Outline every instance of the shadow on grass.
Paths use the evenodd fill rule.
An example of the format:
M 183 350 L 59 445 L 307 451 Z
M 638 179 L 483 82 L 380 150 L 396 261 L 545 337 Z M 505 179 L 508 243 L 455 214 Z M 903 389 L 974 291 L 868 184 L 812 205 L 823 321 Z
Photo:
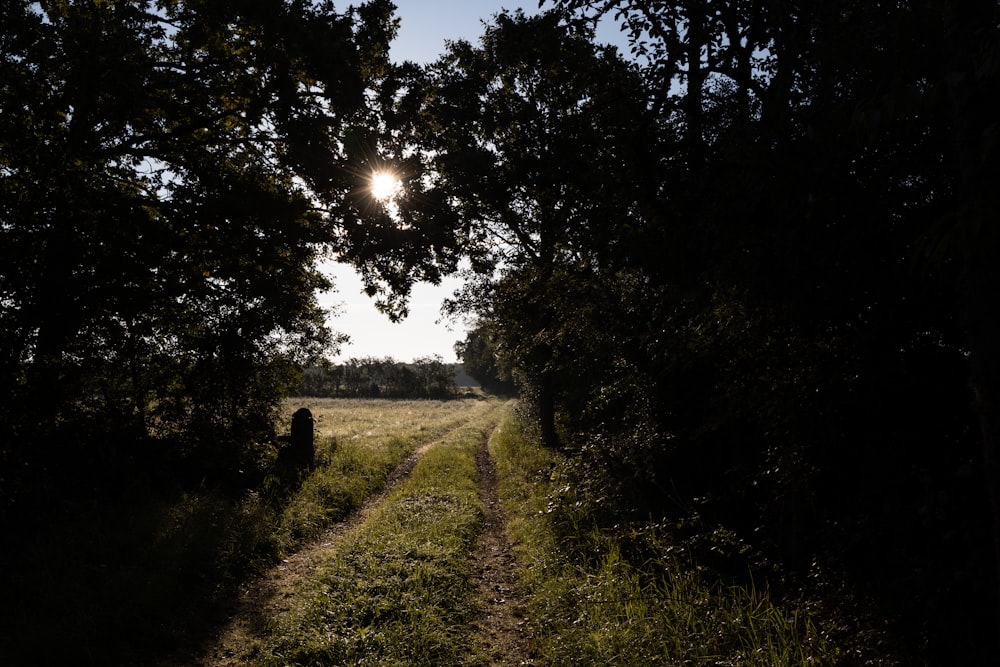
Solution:
M 3 525 L 5 546 L 0 557 L 0 665 L 148 665 L 179 648 L 208 640 L 236 599 L 240 585 L 278 559 L 281 546 L 276 528 L 299 483 L 298 475 L 271 475 L 254 491 L 217 488 L 167 489 L 134 481 L 114 495 L 64 492 Z

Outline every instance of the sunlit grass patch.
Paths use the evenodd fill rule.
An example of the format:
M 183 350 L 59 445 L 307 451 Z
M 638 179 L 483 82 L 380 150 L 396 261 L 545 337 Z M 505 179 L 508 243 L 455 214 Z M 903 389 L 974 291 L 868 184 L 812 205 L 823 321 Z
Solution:
M 301 407 L 307 407 L 313 414 L 317 438 L 332 437 L 339 443 L 351 441 L 370 442 L 389 437 L 403 438 L 424 436 L 442 432 L 464 421 L 469 411 L 485 408 L 484 402 L 473 399 L 441 401 L 433 400 L 355 399 L 313 398 L 307 397 L 285 400 L 278 429 L 287 431 L 292 412 Z
M 298 407 L 309 407 L 315 419 L 317 469 L 305 478 L 285 505 L 277 532 L 282 550 L 286 552 L 318 534 L 333 522 L 342 519 L 384 484 L 392 470 L 416 449 L 490 409 L 486 401 L 416 401 L 337 399 L 294 399 L 285 403 L 285 420 Z
M 205 640 L 244 584 L 345 516 L 382 488 L 393 469 L 416 449 L 490 410 L 488 401 L 325 401 L 309 402 L 318 419 L 316 433 L 317 468 L 291 477 L 272 471 L 260 486 L 244 489 L 159 484 L 152 487 L 125 479 L 117 495 L 95 497 L 84 503 L 55 500 L 47 521 L 8 538 L 0 581 L 4 592 L 0 596 L 0 665 L 57 664 L 146 664 L 192 642 Z M 288 416 L 305 402 L 295 398 L 287 403 L 285 422 L 278 425 L 279 433 L 288 433 Z
M 300 586 L 295 607 L 275 620 L 271 635 L 263 641 L 257 665 L 322 664 L 440 665 L 457 663 L 466 650 L 469 617 L 473 610 L 468 568 L 469 554 L 481 529 L 483 510 L 478 497 L 475 463 L 476 451 L 498 419 L 499 405 L 494 402 L 476 418 L 432 444 L 410 477 L 379 506 L 371 510 L 364 523 L 343 537 L 328 559 L 318 567 L 316 575 Z

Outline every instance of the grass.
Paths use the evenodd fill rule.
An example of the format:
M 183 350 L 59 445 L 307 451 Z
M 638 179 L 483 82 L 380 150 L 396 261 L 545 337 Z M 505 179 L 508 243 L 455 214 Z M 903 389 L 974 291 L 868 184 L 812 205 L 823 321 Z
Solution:
M 549 501 L 560 482 L 561 455 L 537 446 L 537 437 L 525 431 L 517 421 L 508 416 L 490 441 L 490 449 L 498 468 L 501 501 L 509 518 L 508 535 L 515 547 L 520 579 L 527 594 L 535 651 L 541 656 L 540 664 L 619 665 L 706 665 L 719 666 L 840 665 L 845 651 L 828 640 L 819 619 L 805 603 L 776 603 L 765 588 L 721 584 L 708 578 L 696 564 L 679 562 L 668 555 L 636 564 L 623 556 L 619 535 L 580 527 L 567 533 L 555 519 L 563 510 Z
M 283 419 L 305 404 L 316 416 L 318 468 L 291 483 L 272 474 L 260 488 L 237 495 L 204 488 L 168 497 L 150 497 L 133 488 L 120 497 L 53 509 L 54 520 L 0 553 L 0 664 L 146 665 L 176 646 L 212 635 L 219 602 L 234 595 L 241 584 L 338 521 L 384 486 L 390 471 L 418 447 L 431 445 L 410 477 L 337 541 L 309 579 L 301 583 L 288 611 L 273 620 L 268 634 L 247 647 L 246 663 L 259 666 L 336 664 L 389 665 L 491 664 L 492 656 L 472 655 L 471 621 L 477 611 L 468 558 L 483 524 L 475 470 L 476 451 L 486 436 L 500 477 L 500 493 L 525 603 L 533 651 L 539 665 L 688 665 L 737 666 L 883 664 L 858 647 L 868 631 L 860 627 L 853 645 L 842 640 L 851 632 L 831 625 L 818 603 L 774 598 L 766 586 L 727 583 L 696 563 L 650 548 L 637 563 L 632 537 L 591 527 L 577 508 L 560 505 L 558 489 L 565 485 L 563 455 L 540 447 L 537 438 L 497 401 L 358 401 L 322 399 L 288 403 Z
M 0 558 L 0 665 L 140 665 L 211 632 L 218 614 L 242 583 L 352 511 L 383 486 L 390 471 L 416 448 L 496 408 L 486 401 L 296 401 L 286 405 L 284 420 L 297 408 L 307 404 L 316 416 L 317 470 L 291 484 L 271 474 L 261 487 L 238 494 L 211 488 L 166 492 L 123 482 L 120 495 L 79 500 L 54 497 L 46 519 L 13 538 L 8 534 Z
M 328 525 L 343 518 L 383 485 L 391 471 L 417 447 L 431 441 L 490 409 L 487 401 L 415 401 L 320 399 L 303 399 L 287 405 L 282 418 L 286 422 L 295 408 L 308 407 L 313 414 L 316 426 L 318 470 L 305 479 L 284 507 L 276 534 L 279 551 L 286 553 L 319 534 Z
M 479 500 L 475 464 L 476 452 L 499 418 L 499 404 L 491 403 L 490 408 L 459 429 L 450 432 L 431 446 L 410 476 L 352 532 L 342 538 L 310 579 L 300 585 L 293 608 L 273 621 L 272 633 L 252 649 L 251 665 L 324 664 L 434 665 L 455 664 L 464 656 L 468 642 L 468 620 L 473 611 L 468 557 L 481 528 L 483 509 Z

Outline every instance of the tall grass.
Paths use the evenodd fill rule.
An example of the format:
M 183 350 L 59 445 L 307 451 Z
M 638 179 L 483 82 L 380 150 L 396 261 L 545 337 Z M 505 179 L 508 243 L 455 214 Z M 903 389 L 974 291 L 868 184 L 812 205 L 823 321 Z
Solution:
M 501 500 L 509 519 L 509 536 L 515 547 L 519 575 L 526 593 L 535 647 L 543 665 L 711 665 L 715 666 L 838 665 L 845 653 L 826 638 L 818 618 L 803 604 L 773 602 L 766 587 L 729 585 L 710 580 L 696 563 L 681 562 L 668 556 L 636 563 L 623 556 L 619 536 L 580 525 L 567 532 L 561 508 L 550 503 L 550 496 L 560 483 L 561 455 L 538 447 L 536 437 L 509 415 L 491 438 L 490 449 L 499 470 Z

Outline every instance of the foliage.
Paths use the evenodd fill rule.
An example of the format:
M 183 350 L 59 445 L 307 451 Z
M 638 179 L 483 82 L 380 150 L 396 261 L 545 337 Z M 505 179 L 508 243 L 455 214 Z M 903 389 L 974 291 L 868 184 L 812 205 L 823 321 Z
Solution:
M 457 342 L 455 346 L 456 353 L 461 360 L 465 369 L 482 387 L 487 392 L 499 395 L 511 395 L 515 393 L 516 389 L 513 383 L 506 373 L 500 369 L 494 345 L 485 324 L 481 323 L 468 332 L 465 340 Z
M 400 113 L 408 112 L 407 140 L 419 147 L 436 196 L 448 202 L 459 218 L 460 248 L 469 261 L 465 288 L 447 305 L 451 312 L 474 312 L 501 365 L 516 370 L 520 384 L 530 387 L 547 442 L 555 446 L 554 394 L 570 385 L 564 370 L 577 361 L 567 339 L 578 330 L 569 323 L 581 301 L 561 296 L 570 285 L 574 294 L 595 290 L 610 278 L 609 263 L 618 242 L 616 229 L 633 212 L 631 202 L 622 192 L 634 188 L 634 172 L 642 165 L 617 152 L 657 138 L 645 130 L 642 113 L 645 94 L 636 72 L 611 49 L 595 46 L 588 31 L 562 29 L 559 14 L 500 13 L 476 46 L 464 41 L 452 43 L 447 53 L 401 95 Z
M 4 498 L 30 470 L 92 470 L 161 448 L 201 460 L 204 467 L 240 468 L 241 449 L 268 436 L 276 402 L 299 369 L 338 341 L 326 327 L 315 293 L 330 286 L 315 262 L 335 239 L 340 216 L 362 177 L 346 169 L 350 156 L 341 139 L 369 106 L 365 94 L 381 70 L 393 30 L 388 2 L 371 2 L 338 14 L 329 3 L 269 0 L 252 4 L 154 0 L 15 2 L 3 7 L 0 172 L 0 330 L 5 341 L 0 366 Z
M 296 393 L 301 396 L 321 397 L 440 399 L 456 396 L 455 367 L 445 363 L 439 355 L 419 358 L 408 364 L 389 358 L 352 358 L 341 364 L 326 363 L 306 369 L 302 376 Z

